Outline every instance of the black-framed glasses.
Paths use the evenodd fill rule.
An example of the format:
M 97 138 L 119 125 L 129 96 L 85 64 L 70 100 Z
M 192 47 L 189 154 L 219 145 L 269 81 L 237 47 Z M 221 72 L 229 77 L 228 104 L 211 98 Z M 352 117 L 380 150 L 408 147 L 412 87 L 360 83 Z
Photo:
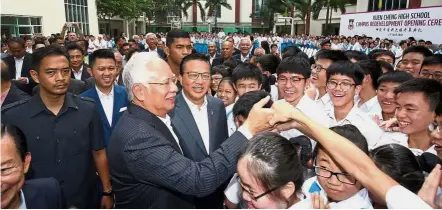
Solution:
M 311 69 L 316 72 L 318 73 L 322 71 L 323 70 L 328 70 L 320 65 L 313 64 L 312 66 L 311 64 Z
M 200 75 L 201 75 L 202 79 L 205 80 L 210 80 L 211 78 L 211 74 L 209 73 L 202 73 L 190 72 L 185 73 L 187 74 L 189 79 L 193 80 L 197 80 Z
M 437 71 L 433 73 L 429 73 L 431 72 L 424 70 L 420 72 L 420 76 L 422 77 L 429 78 L 430 76 L 435 79 L 439 80 L 442 79 L 442 73 L 441 71 Z
M 280 188 L 285 185 L 283 185 L 278 187 L 271 188 L 270 190 L 266 191 L 263 193 L 257 196 L 253 196 L 251 192 L 247 191 L 243 186 L 240 180 L 240 178 L 238 175 L 237 180 L 238 178 L 238 182 L 241 188 L 241 191 L 244 193 L 254 201 L 256 201 L 260 198 L 265 196 L 276 190 Z
M 332 176 L 336 176 L 339 182 L 347 184 L 352 185 L 356 184 L 356 179 L 350 175 L 346 173 L 341 173 L 333 172 L 323 167 L 318 166 L 314 166 L 315 172 L 315 174 L 321 177 L 327 178 L 331 178 Z
M 345 92 L 349 91 L 351 88 L 351 87 L 355 85 L 355 84 L 347 82 L 339 82 L 339 83 L 336 81 L 330 80 L 332 81 L 327 81 L 326 85 L 327 89 L 332 90 L 336 89 L 339 85 L 341 89 L 341 90 Z
M 306 80 L 306 78 L 294 77 L 287 78 L 285 77 L 278 77 L 278 84 L 284 85 L 289 81 L 290 81 L 292 85 L 296 85 L 300 83 L 300 81 L 305 80 Z
M 147 82 L 147 84 L 153 84 L 163 86 L 167 86 L 171 84 L 171 83 L 176 84 L 177 82 L 177 78 L 175 77 L 170 77 L 172 78 L 168 78 L 160 82 Z

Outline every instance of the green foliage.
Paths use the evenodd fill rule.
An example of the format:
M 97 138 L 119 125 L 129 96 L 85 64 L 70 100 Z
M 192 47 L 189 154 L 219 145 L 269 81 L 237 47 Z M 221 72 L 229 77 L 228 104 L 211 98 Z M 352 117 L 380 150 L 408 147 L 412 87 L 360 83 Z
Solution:
M 97 9 L 97 13 L 100 18 L 111 18 L 117 16 L 126 19 L 131 19 L 140 17 L 144 12 L 148 12 L 152 7 L 152 6 L 156 4 L 154 0 L 96 0 Z

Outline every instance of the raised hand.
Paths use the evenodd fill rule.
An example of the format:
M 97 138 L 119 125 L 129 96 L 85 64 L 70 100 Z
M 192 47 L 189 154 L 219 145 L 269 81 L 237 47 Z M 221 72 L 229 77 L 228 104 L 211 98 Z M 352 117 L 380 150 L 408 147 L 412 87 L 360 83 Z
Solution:
M 274 114 L 274 110 L 270 108 L 261 108 L 266 104 L 267 104 L 270 99 L 269 95 L 267 97 L 262 99 L 253 106 L 246 121 L 244 122 L 243 126 L 247 127 L 251 134 L 254 135 L 258 134 L 258 133 L 263 131 L 270 130 L 272 126 L 268 123 L 272 118 Z

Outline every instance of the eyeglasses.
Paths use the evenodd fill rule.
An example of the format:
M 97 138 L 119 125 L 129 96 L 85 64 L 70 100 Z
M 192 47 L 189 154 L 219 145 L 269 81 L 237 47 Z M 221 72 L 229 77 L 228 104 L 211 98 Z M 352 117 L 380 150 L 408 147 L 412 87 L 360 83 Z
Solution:
M 238 178 L 238 183 L 240 183 L 240 185 L 242 192 L 246 194 L 247 196 L 248 197 L 252 199 L 252 200 L 256 202 L 259 198 L 263 197 L 278 189 L 283 186 L 275 187 L 257 196 L 253 196 L 251 192 L 247 191 L 243 186 L 240 181 L 240 177 L 238 175 L 237 180 Z
M 211 78 L 211 77 L 210 73 L 201 73 L 191 72 L 187 72 L 188 78 L 192 80 L 197 80 L 200 75 L 201 75 L 202 79 L 205 80 L 210 80 Z
M 311 69 L 317 73 L 321 72 L 323 70 L 327 70 L 327 69 L 322 67 L 321 65 L 317 65 L 313 64 L 311 67 Z
M 172 78 L 168 78 L 164 80 L 161 82 L 149 82 L 146 84 L 153 84 L 163 86 L 169 86 L 171 83 L 176 84 L 177 82 L 177 78 L 175 77 L 170 77 Z
M 213 76 L 210 78 L 214 81 L 220 81 L 224 78 L 223 77 L 219 77 Z
M 332 80 L 327 82 L 326 86 L 329 90 L 333 90 L 337 88 L 339 85 L 341 89 L 341 90 L 345 92 L 350 91 L 348 90 L 352 89 L 350 88 L 356 84 L 349 83 L 347 82 L 343 82 L 337 83 L 339 82 L 335 81 Z
M 420 76 L 422 77 L 429 78 L 430 76 L 434 78 L 435 79 L 442 79 L 442 73 L 441 71 L 437 71 L 433 73 L 431 73 L 428 71 L 421 71 Z
M 279 77 L 278 80 L 278 84 L 284 85 L 289 81 L 290 81 L 292 85 L 296 85 L 300 83 L 300 81 L 305 80 L 306 80 L 306 78 L 294 77 L 287 78 L 285 77 Z
M 314 166 L 315 172 L 315 174 L 321 177 L 327 178 L 331 178 L 333 175 L 337 177 L 337 178 L 339 182 L 347 184 L 352 185 L 356 184 L 356 179 L 350 175 L 346 173 L 339 173 L 333 172 L 325 168 L 318 166 Z

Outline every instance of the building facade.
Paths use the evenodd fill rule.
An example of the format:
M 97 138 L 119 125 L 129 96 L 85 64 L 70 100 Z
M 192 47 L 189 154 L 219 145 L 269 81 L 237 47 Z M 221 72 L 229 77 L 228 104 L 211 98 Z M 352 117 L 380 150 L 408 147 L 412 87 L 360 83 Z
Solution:
M 61 32 L 62 28 L 65 23 L 77 23 L 85 35 L 86 34 L 98 34 L 98 21 L 95 0 L 1 0 L 1 32 L 2 34 L 18 36 L 30 35 L 38 33 L 47 36 Z M 68 30 L 74 30 L 76 29 L 70 28 Z

